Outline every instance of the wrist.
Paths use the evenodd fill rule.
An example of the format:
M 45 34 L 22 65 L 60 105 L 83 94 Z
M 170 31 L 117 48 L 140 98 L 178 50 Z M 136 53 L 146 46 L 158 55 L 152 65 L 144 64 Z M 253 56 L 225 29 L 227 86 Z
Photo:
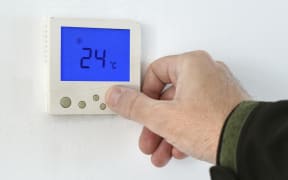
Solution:
M 222 166 L 227 167 L 231 169 L 232 169 L 235 173 L 237 169 L 236 162 L 236 154 L 239 137 L 243 126 L 251 113 L 259 103 L 260 102 L 252 101 L 243 101 L 236 107 L 234 109 L 227 118 L 223 126 L 222 131 L 219 138 L 219 143 L 217 151 L 217 164 L 219 164 Z

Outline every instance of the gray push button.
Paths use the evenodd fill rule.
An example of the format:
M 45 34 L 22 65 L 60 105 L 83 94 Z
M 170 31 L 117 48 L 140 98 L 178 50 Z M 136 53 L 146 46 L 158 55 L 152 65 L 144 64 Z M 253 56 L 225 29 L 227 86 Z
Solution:
M 86 102 L 84 101 L 79 101 L 78 106 L 79 108 L 84 109 L 86 106 Z
M 100 109 L 103 110 L 107 109 L 106 108 L 106 104 L 105 103 L 101 103 L 100 105 Z
M 98 96 L 97 94 L 93 96 L 93 100 L 95 101 L 99 101 L 100 98 L 99 95 Z
M 69 108 L 71 106 L 71 102 L 72 103 L 70 98 L 68 97 L 63 97 L 62 99 L 61 97 L 60 104 L 63 108 Z

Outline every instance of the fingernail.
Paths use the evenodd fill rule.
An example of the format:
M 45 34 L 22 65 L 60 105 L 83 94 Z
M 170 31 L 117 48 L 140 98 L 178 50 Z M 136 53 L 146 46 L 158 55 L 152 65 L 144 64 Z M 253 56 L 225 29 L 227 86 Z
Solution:
M 117 105 L 119 100 L 122 93 L 122 89 L 119 87 L 114 87 L 112 88 L 107 92 L 108 96 L 107 100 L 107 104 L 111 106 L 115 106 Z

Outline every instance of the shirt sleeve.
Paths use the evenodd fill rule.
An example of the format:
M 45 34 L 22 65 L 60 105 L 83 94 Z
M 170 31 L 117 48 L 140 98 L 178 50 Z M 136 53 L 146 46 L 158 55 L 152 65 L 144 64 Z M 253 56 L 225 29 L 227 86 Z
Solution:
M 288 179 L 288 101 L 282 101 L 273 103 L 263 102 L 246 101 L 238 105 L 229 116 L 226 121 L 222 130 L 217 155 L 217 164 L 210 169 L 211 179 L 216 180 L 220 179 L 225 180 L 258 180 L 274 179 L 281 180 Z

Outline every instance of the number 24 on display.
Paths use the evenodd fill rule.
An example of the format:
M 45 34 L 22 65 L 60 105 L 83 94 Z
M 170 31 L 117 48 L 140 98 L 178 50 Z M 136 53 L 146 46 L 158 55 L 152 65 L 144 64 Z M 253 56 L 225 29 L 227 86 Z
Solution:
M 92 48 L 82 48 L 82 50 L 88 52 L 88 55 L 87 56 L 83 56 L 80 61 L 80 67 L 83 69 L 88 69 L 91 67 L 87 65 L 85 65 L 85 61 L 91 60 L 91 58 L 93 58 L 93 55 L 97 61 L 102 61 L 102 68 L 105 68 L 106 66 L 106 50 L 104 49 L 102 53 L 102 56 L 98 54 L 99 52 L 96 48 L 95 51 L 92 50 Z M 117 68 L 116 66 L 116 62 L 114 61 L 110 61 L 110 62 L 112 69 L 116 69 Z M 92 53 L 94 52 L 94 54 Z

